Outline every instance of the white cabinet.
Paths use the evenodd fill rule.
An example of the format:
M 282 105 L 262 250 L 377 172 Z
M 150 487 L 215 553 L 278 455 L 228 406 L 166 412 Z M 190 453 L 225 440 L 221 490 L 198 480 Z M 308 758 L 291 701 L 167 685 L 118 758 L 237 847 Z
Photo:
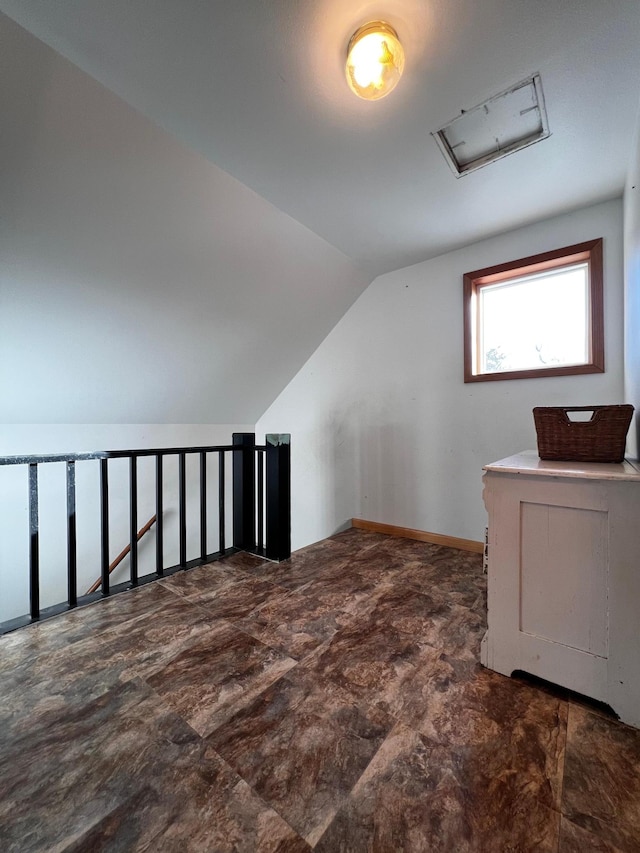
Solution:
M 535 451 L 527 451 L 484 467 L 484 500 L 489 516 L 488 573 L 488 630 L 482 642 L 481 660 L 484 665 L 506 675 L 521 670 L 609 704 L 625 723 L 640 727 L 640 470 L 628 461 L 620 464 L 555 462 L 541 461 Z

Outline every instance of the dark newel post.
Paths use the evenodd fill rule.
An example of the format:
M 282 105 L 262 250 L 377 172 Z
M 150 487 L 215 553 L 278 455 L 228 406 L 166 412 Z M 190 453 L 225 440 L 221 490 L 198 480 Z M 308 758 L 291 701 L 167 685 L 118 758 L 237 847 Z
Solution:
M 234 547 L 244 550 L 254 549 L 256 545 L 255 528 L 255 452 L 253 448 L 255 444 L 255 433 L 233 433 L 233 445 L 239 449 L 233 451 L 233 543 Z
M 291 554 L 291 540 L 290 529 L 291 525 L 290 448 L 290 434 L 266 434 L 266 558 L 281 561 L 289 558 Z
M 108 458 L 100 458 L 100 503 L 101 535 L 101 590 L 103 596 L 108 596 L 110 592 L 109 553 L 109 498 L 108 475 Z

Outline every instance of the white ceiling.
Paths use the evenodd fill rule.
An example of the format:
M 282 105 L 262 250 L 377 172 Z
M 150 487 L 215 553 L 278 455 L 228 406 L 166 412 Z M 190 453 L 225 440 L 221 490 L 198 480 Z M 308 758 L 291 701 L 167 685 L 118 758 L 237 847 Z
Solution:
M 0 423 L 185 423 L 254 424 L 369 282 L 338 250 L 150 121 L 16 24 L 0 14 Z
M 7 423 L 255 423 L 374 276 L 538 219 L 621 194 L 638 106 L 640 71 L 640 1 L 627 0 L 285 0 L 0 0 L 0 73 L 0 421 Z M 455 115 L 537 71 L 541 72 L 552 136 L 547 140 L 456 180 L 430 135 Z M 405 76 L 390 97 L 371 104 L 357 99 L 347 87 L 342 67 L 347 41 L 358 25 L 377 16 L 388 20 L 403 38 L 407 57 Z
M 341 250 L 371 276 L 432 257 L 447 250 L 526 223 L 616 195 L 622 191 L 639 96 L 640 64 L 640 3 L 636 0 L 314 0 L 37 0 L 0 0 L 0 9 L 176 137 Z M 460 113 L 536 71 L 541 72 L 552 137 L 459 180 L 453 176 L 429 134 Z M 407 52 L 405 76 L 388 98 L 371 103 L 358 100 L 347 88 L 342 65 L 349 36 L 360 24 L 380 16 L 396 28 Z

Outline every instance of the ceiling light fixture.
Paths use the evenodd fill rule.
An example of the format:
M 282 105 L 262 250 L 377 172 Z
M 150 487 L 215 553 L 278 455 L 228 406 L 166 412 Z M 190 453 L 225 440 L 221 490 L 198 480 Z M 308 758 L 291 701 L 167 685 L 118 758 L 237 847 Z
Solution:
M 361 98 L 369 100 L 376 100 L 385 96 L 395 88 L 402 74 L 404 67 L 404 51 L 395 30 L 389 25 L 380 21 L 368 23 L 358 29 L 350 39 L 347 53 L 346 72 L 347 81 L 352 91 Z

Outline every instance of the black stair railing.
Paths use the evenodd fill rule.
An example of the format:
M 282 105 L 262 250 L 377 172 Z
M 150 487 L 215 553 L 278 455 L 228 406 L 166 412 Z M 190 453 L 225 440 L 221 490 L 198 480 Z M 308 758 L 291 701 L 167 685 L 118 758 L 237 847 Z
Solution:
M 28 507 L 29 564 L 29 613 L 0 623 L 1 634 L 82 605 L 183 570 L 215 561 L 238 551 L 248 551 L 275 561 L 286 560 L 290 555 L 290 436 L 286 434 L 267 434 L 265 446 L 255 445 L 255 433 L 234 433 L 231 445 L 222 446 L 106 451 L 86 453 L 0 457 L 0 466 L 24 466 L 28 473 L 29 502 Z M 45 608 L 40 604 L 39 466 L 55 462 L 66 464 L 67 601 Z M 100 465 L 100 590 L 78 596 L 78 568 L 76 510 L 76 463 L 94 460 Z M 110 576 L 109 460 L 129 458 L 129 580 L 113 585 Z M 140 577 L 138 569 L 138 460 L 143 457 L 155 457 L 155 571 Z M 178 516 L 179 564 L 167 567 L 164 563 L 164 459 L 173 456 L 178 458 L 178 483 L 177 494 Z M 187 530 L 187 459 L 193 456 L 199 457 L 199 554 L 193 558 L 188 553 Z M 210 511 L 207 500 L 207 459 L 210 454 L 218 454 L 218 549 L 212 553 L 207 548 Z M 229 453 L 232 457 L 232 513 L 233 544 L 228 548 L 226 541 L 226 460 Z

